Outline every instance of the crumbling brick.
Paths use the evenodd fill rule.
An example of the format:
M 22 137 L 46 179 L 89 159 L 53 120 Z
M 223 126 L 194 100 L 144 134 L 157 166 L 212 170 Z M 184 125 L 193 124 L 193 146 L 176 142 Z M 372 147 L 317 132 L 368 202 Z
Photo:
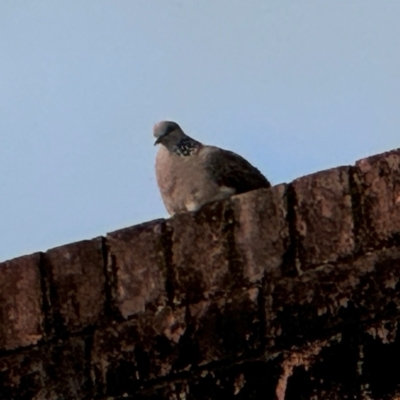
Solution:
M 112 287 L 113 291 L 113 301 L 121 314 L 125 318 L 144 311 L 149 308 L 155 311 L 167 303 L 167 290 L 166 286 L 167 274 L 162 236 L 163 224 L 162 219 L 152 222 L 112 232 L 107 235 L 107 245 L 109 249 L 108 266 L 108 271 L 113 277 Z
M 237 285 L 243 277 L 241 269 L 234 263 L 230 264 L 229 259 L 230 230 L 233 226 L 233 219 L 229 219 L 229 201 L 224 202 L 217 202 L 206 206 L 197 213 L 187 213 L 176 216 L 167 221 L 167 227 L 171 232 L 171 260 L 173 275 L 174 304 L 181 304 L 196 303 L 211 296 L 219 295 Z
M 51 249 L 45 253 L 45 273 L 48 281 L 47 283 L 51 323 L 57 334 L 65 332 L 76 332 L 86 327 L 97 323 L 99 318 L 103 311 L 105 302 L 105 281 L 104 264 L 102 250 L 102 238 L 77 242 Z
M 286 193 L 287 185 L 282 184 L 268 189 L 263 189 L 232 197 L 235 221 L 235 239 L 236 247 L 242 262 L 244 270 L 244 279 L 252 284 L 261 281 L 266 272 L 273 272 L 278 276 L 281 272 L 280 268 L 289 243 L 289 231 L 287 219 L 287 200 Z
M 354 178 L 361 194 L 359 208 L 357 212 L 361 213 L 362 225 L 360 228 L 360 242 L 365 249 L 370 249 L 377 246 L 381 243 L 390 241 L 394 239 L 398 243 L 400 243 L 400 149 L 359 160 L 356 164 L 356 168 Z
M 43 338 L 43 322 L 41 280 L 39 270 L 40 256 L 39 252 L 34 254 L 20 257 L 0 264 L 0 350 L 9 350 L 35 344 Z
M 299 268 L 303 270 L 326 263 L 333 262 L 341 258 L 351 255 L 355 247 L 353 230 L 354 226 L 352 210 L 352 202 L 349 181 L 349 167 L 339 167 L 310 175 L 297 179 L 292 183 L 295 193 L 295 224 L 297 236 L 298 254 L 300 263 Z

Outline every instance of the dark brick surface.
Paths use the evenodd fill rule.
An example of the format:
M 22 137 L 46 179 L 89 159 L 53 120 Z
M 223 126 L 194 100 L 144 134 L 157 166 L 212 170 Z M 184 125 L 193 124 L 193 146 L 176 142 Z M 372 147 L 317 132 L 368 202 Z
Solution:
M 354 249 L 353 219 L 349 180 L 349 167 L 340 167 L 334 169 L 323 171 L 297 179 L 292 184 L 295 192 L 296 202 L 295 210 L 296 220 L 295 224 L 298 237 L 298 252 L 301 269 L 307 269 L 317 265 L 335 261 L 340 258 L 351 255 Z
M 40 253 L 20 257 L 6 262 L 0 263 L 0 350 L 8 350 L 35 344 L 43 338 L 43 324 L 42 301 L 41 282 L 39 270 Z
M 167 297 L 166 281 L 167 275 L 162 234 L 164 220 L 158 220 L 152 222 L 112 232 L 107 235 L 107 243 L 109 250 L 108 270 L 110 274 L 114 274 L 113 299 L 121 314 L 125 318 L 143 311 L 150 307 L 154 312 L 158 307 L 166 305 Z
M 346 329 L 324 341 L 316 342 L 298 351 L 287 352 L 282 363 L 283 372 L 278 384 L 278 395 L 280 386 L 285 389 L 278 398 L 278 400 L 288 400 L 307 399 L 311 400 L 328 399 L 338 400 L 345 399 L 398 399 L 400 392 L 399 358 L 400 352 L 400 337 L 396 321 L 381 321 L 372 325 L 354 326 Z
M 265 400 L 275 400 L 275 389 L 279 376 L 281 370 L 279 360 L 276 359 L 272 361 L 257 361 L 241 363 L 235 366 L 217 368 L 212 371 L 203 370 L 194 374 L 189 378 L 183 377 L 178 380 L 159 386 L 154 389 L 144 390 L 139 393 L 127 398 L 141 400 L 174 400 L 178 399 L 197 400 L 213 400 L 217 399 L 236 400 L 250 400 L 254 399 Z
M 169 307 L 165 307 L 156 314 L 148 313 L 142 313 L 134 319 L 118 324 L 114 324 L 95 332 L 92 357 L 93 367 L 92 374 L 95 380 L 95 385 L 98 395 L 121 395 L 126 392 L 131 393 L 138 389 L 143 382 L 159 377 L 165 376 L 175 371 L 180 354 L 179 342 L 186 330 L 185 315 L 185 309 L 179 309 L 174 311 Z
M 155 315 L 144 313 L 129 321 L 102 329 L 96 332 L 93 350 L 93 374 L 96 378 L 95 387 L 99 388 L 99 394 L 113 396 L 136 392 L 151 379 L 177 375 L 213 362 L 233 360 L 237 357 L 248 357 L 260 353 L 263 329 L 262 310 L 259 306 L 259 290 L 255 288 L 241 291 L 229 297 L 206 301 L 173 311 L 168 306 Z
M 396 322 L 381 322 L 364 328 L 356 326 L 320 341 L 315 341 L 300 348 L 293 348 L 278 354 L 266 354 L 265 358 L 225 365 L 221 364 L 211 369 L 200 370 L 188 376 L 180 376 L 179 379 L 161 382 L 132 396 L 126 395 L 127 399 L 152 400 L 164 399 L 173 400 L 181 398 L 192 400 L 234 399 L 259 400 L 311 400 L 330 399 L 334 400 L 351 399 L 369 399 L 374 400 L 397 399 L 400 393 L 399 359 L 400 351 L 400 337 Z
M 85 356 L 85 341 L 81 338 L 74 338 L 69 340 L 35 347 L 19 353 L 6 356 L 0 358 L 0 398 L 6 400 L 73 400 L 90 398 L 91 388 L 89 370 Z
M 91 240 L 86 240 L 51 249 L 45 253 L 45 271 L 48 281 L 48 294 L 50 306 L 50 317 L 57 334 L 70 331 L 72 332 L 81 330 L 86 327 L 97 323 L 103 311 L 105 302 L 105 280 L 104 263 L 102 251 L 102 238 L 98 238 Z
M 398 243 L 400 243 L 400 150 L 393 151 L 381 154 L 360 160 L 356 164 L 355 181 L 359 188 L 361 194 L 359 207 L 359 211 L 362 215 L 362 222 L 360 242 L 364 248 L 372 248 L 377 246 L 381 243 L 396 238 Z
M 378 318 L 393 317 L 400 314 L 400 248 L 392 248 L 361 257 L 349 264 L 327 265 L 318 269 L 308 271 L 300 276 L 293 278 L 284 278 L 271 284 L 267 282 L 267 300 L 266 305 L 268 346 L 272 348 L 286 348 L 291 345 L 301 345 L 307 341 L 321 339 L 328 335 L 331 330 L 343 329 L 347 326 L 358 324 Z
M 194 366 L 205 365 L 218 360 L 230 360 L 240 357 L 249 357 L 262 351 L 263 345 L 263 311 L 260 305 L 260 290 L 257 286 L 249 289 L 238 290 L 225 297 L 200 302 L 196 304 L 189 305 L 187 322 L 188 330 L 182 340 L 182 350 L 193 355 L 190 363 Z
M 287 251 L 289 240 L 289 231 L 287 219 L 287 203 L 286 192 L 287 186 L 283 184 L 269 189 L 264 189 L 250 192 L 232 198 L 235 221 L 235 244 L 243 265 L 244 271 L 244 279 L 251 283 L 260 282 L 264 276 L 266 271 L 280 274 L 284 256 Z
M 229 207 L 229 201 L 214 203 L 206 206 L 197 213 L 189 213 L 178 215 L 167 221 L 167 227 L 171 232 L 171 261 L 173 269 L 174 304 L 181 304 L 196 303 L 211 296 L 220 295 L 240 283 L 243 278 L 243 271 L 235 262 L 230 263 L 232 239 L 233 217 Z

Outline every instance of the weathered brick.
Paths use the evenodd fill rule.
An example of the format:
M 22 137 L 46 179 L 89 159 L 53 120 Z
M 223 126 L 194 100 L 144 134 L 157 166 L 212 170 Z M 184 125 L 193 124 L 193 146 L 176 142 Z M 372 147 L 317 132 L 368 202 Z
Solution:
M 242 400 L 276 400 L 275 391 L 276 382 L 279 376 L 280 369 L 279 359 L 275 359 L 269 360 L 252 360 L 213 369 L 206 369 L 194 372 L 189 377 L 186 375 L 176 380 L 168 380 L 134 395 L 134 400 L 174 400 L 178 399 L 203 400 L 207 399 Z
M 188 315 L 187 319 L 188 331 L 181 342 L 181 353 L 191 355 L 186 357 L 190 365 L 197 366 L 208 364 L 215 361 L 232 360 L 238 357 L 249 357 L 256 354 L 261 354 L 263 346 L 263 310 L 259 305 L 260 288 L 253 287 L 245 289 L 239 289 L 226 296 L 202 301 L 188 306 Z
M 20 399 L 53 400 L 68 399 L 72 400 L 90 398 L 90 371 L 85 358 L 85 341 L 81 338 L 72 338 L 68 340 L 34 347 L 27 350 L 0 358 L 0 399 Z
M 43 321 L 41 281 L 39 269 L 40 257 L 40 253 L 20 257 L 0 264 L 0 349 L 13 349 L 24 346 L 35 344 L 42 339 L 44 333 L 42 326 Z
M 167 227 L 171 232 L 171 246 L 172 252 L 171 259 L 173 270 L 173 280 L 174 300 L 175 304 L 186 303 L 195 303 L 211 296 L 223 293 L 239 283 L 242 278 L 242 269 L 236 269 L 235 264 L 229 262 L 230 240 L 230 230 L 233 226 L 233 216 L 229 216 L 229 201 L 213 203 L 204 207 L 198 213 L 187 213 L 178 215 L 168 220 Z
M 366 255 L 359 258 L 350 263 L 340 264 L 334 266 L 329 264 L 313 270 L 306 271 L 301 275 L 294 278 L 282 278 L 278 281 L 267 284 L 266 314 L 268 346 L 281 349 L 296 345 L 301 345 L 305 342 L 323 338 L 331 331 L 344 329 L 344 327 L 365 322 L 375 318 L 400 317 L 400 248 L 392 248 Z
M 113 299 L 121 314 L 125 318 L 143 311 L 150 307 L 155 312 L 159 307 L 165 305 L 167 300 L 166 283 L 167 274 L 162 240 L 163 220 L 159 220 L 112 232 L 107 235 L 107 244 L 109 248 L 109 259 L 108 263 L 109 273 L 115 274 L 115 282 L 113 286 Z
M 400 149 L 359 160 L 356 164 L 355 182 L 359 185 L 361 194 L 360 199 L 360 210 L 362 214 L 362 225 L 360 230 L 361 236 L 360 241 L 363 247 L 375 247 L 381 242 L 390 239 L 395 235 L 400 236 Z
M 294 349 L 283 353 L 282 372 L 276 390 L 276 400 L 293 399 L 308 399 L 312 400 L 329 399 L 399 399 L 400 376 L 398 372 L 400 365 L 400 338 L 399 331 L 396 321 L 383 321 L 360 325 L 355 324 L 324 340 L 307 343 L 304 347 Z
M 238 357 L 248 357 L 261 354 L 263 337 L 263 328 L 262 315 L 264 311 L 259 305 L 259 288 L 251 288 L 238 291 L 227 297 L 203 301 L 197 304 L 191 304 L 186 307 L 173 310 L 169 307 L 164 308 L 155 314 L 145 312 L 130 320 L 122 323 L 117 323 L 96 331 L 92 356 L 95 385 L 99 391 L 97 395 L 117 396 L 126 393 L 134 393 L 150 380 L 168 377 L 195 369 L 216 361 L 231 361 Z
M 244 270 L 244 278 L 251 283 L 259 282 L 263 277 L 266 271 L 271 272 L 279 273 L 288 244 L 289 240 L 289 231 L 287 221 L 287 206 L 286 191 L 287 185 L 282 184 L 269 189 L 263 189 L 250 192 L 240 195 L 231 197 L 234 211 L 235 225 L 235 239 L 236 247 L 242 262 Z
M 306 269 L 316 265 L 333 262 L 342 257 L 349 256 L 354 250 L 354 244 L 352 204 L 349 181 L 349 167 L 340 167 L 334 169 L 323 171 L 297 179 L 292 184 L 296 195 L 295 216 L 295 225 L 297 233 L 299 256 L 301 264 L 299 268 Z
M 193 400 L 214 399 L 243 400 L 258 399 L 273 400 L 296 399 L 300 398 L 313 400 L 326 399 L 369 399 L 398 398 L 400 378 L 398 373 L 400 356 L 400 336 L 397 321 L 383 321 L 360 325 L 355 324 L 340 332 L 328 335 L 325 339 L 308 342 L 302 347 L 291 347 L 286 351 L 266 353 L 264 357 L 245 359 L 231 363 L 222 362 L 208 364 L 175 376 L 170 375 L 164 379 L 159 379 L 141 388 L 139 383 L 135 387 L 124 385 L 125 392 L 119 391 L 119 399 L 124 397 L 142 400 L 158 400 L 182 398 L 189 398 Z
M 132 319 L 119 324 L 115 323 L 107 327 L 96 330 L 92 353 L 92 375 L 94 379 L 97 395 L 117 396 L 126 393 L 132 393 L 148 380 L 163 377 L 173 373 L 180 355 L 179 342 L 186 329 L 185 318 L 185 309 L 179 309 L 174 311 L 169 307 L 165 307 L 156 314 L 148 312 L 141 313 Z
M 45 266 L 48 279 L 50 310 L 51 318 L 57 334 L 66 331 L 78 331 L 90 325 L 96 324 L 103 311 L 105 302 L 105 282 L 104 263 L 102 251 L 102 238 L 96 238 L 92 240 L 86 240 L 54 248 L 45 253 Z

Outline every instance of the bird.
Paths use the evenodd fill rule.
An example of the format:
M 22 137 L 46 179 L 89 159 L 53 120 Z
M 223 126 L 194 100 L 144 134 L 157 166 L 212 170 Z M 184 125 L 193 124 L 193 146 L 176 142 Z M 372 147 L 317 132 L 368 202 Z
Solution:
M 187 135 L 175 121 L 160 121 L 153 126 L 153 134 L 156 139 L 154 145 L 160 145 L 156 158 L 155 167 L 157 182 L 165 207 L 171 216 L 187 212 L 195 212 L 208 203 L 228 198 L 233 195 L 271 186 L 269 181 L 259 170 L 242 157 L 234 152 L 213 146 L 203 144 Z

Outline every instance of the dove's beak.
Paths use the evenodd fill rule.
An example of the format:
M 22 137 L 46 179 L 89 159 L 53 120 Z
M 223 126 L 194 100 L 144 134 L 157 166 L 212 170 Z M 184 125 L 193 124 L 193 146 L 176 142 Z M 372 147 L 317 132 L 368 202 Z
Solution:
M 154 145 L 156 145 L 160 144 L 162 140 L 162 139 L 167 135 L 163 134 L 159 136 L 154 143 Z

